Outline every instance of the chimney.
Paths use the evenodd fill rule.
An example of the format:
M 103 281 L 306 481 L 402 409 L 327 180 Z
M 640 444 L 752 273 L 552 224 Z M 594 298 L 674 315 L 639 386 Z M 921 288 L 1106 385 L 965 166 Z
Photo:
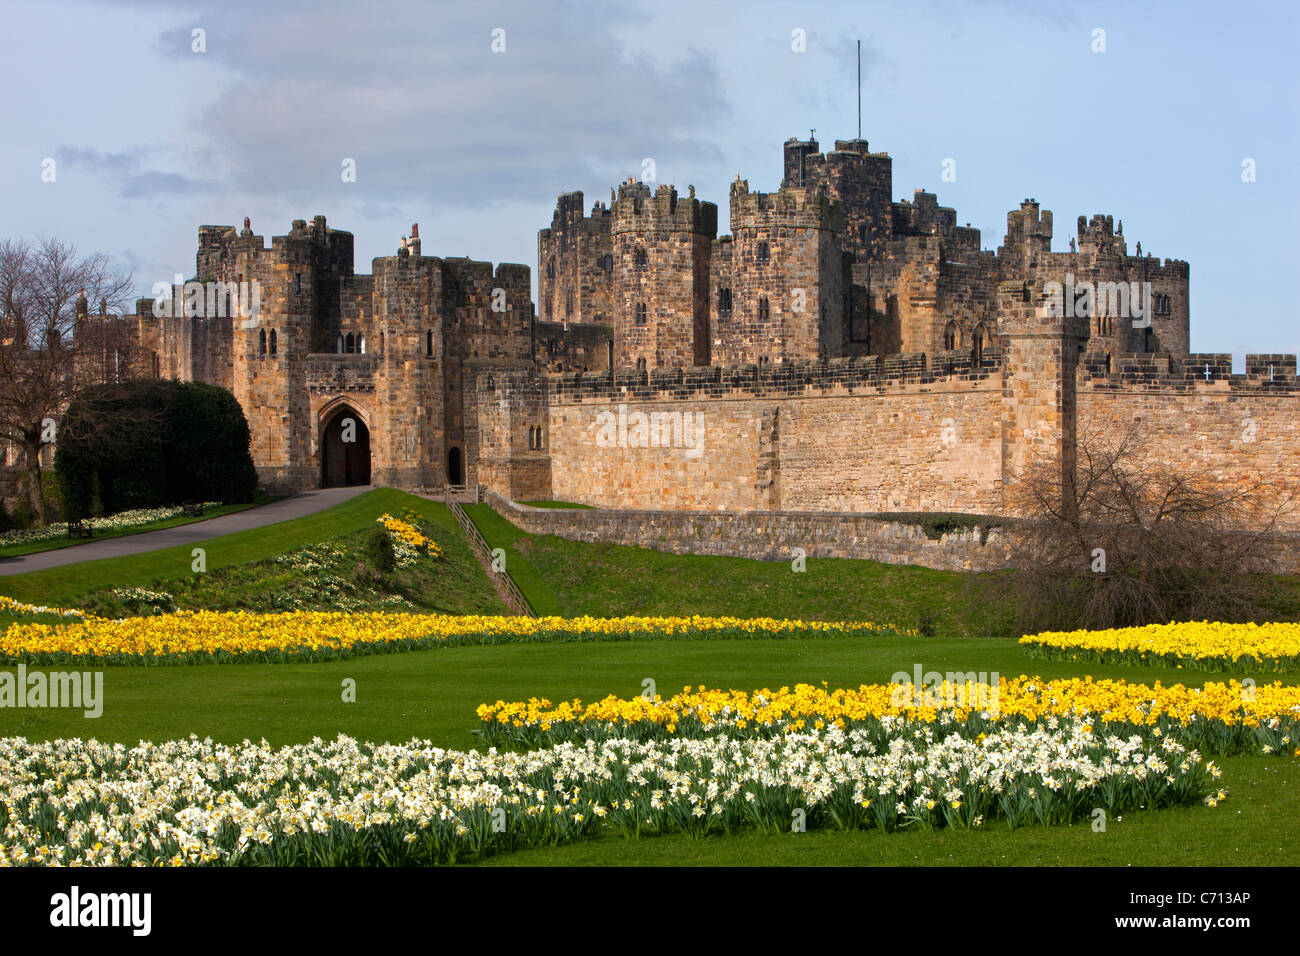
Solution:
M 410 254 L 414 256 L 421 256 L 421 242 L 418 230 L 418 223 L 413 223 L 411 229 L 411 236 L 408 242 L 408 249 Z

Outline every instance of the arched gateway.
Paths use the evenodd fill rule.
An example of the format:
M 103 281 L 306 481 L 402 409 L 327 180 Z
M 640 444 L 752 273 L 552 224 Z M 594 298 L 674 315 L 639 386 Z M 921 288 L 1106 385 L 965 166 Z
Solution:
M 370 440 L 368 428 L 360 414 L 347 404 L 341 404 L 331 410 L 322 418 L 320 444 L 321 452 L 321 486 L 326 487 L 354 485 L 368 485 L 370 481 Z

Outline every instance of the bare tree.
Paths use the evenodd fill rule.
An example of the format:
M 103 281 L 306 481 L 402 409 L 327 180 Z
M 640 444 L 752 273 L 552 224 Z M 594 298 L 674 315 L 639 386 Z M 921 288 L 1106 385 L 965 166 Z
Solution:
M 1287 539 L 1279 533 L 1279 521 L 1296 507 L 1296 494 L 1275 482 L 1258 478 L 1234 483 L 1209 479 L 1187 461 L 1175 468 L 1148 454 L 1139 426 L 1115 436 L 1093 433 L 1079 437 L 1075 469 L 1062 469 L 1057 462 L 1043 461 L 1034 466 L 1013 491 L 1018 513 L 1025 517 L 1016 530 L 1020 543 L 1013 582 L 1025 630 L 1048 628 L 1102 628 L 1199 619 L 1246 620 L 1268 615 L 1278 598 L 1272 575 Z
M 25 461 L 29 501 L 33 514 L 42 525 L 47 519 L 41 483 L 41 450 L 56 439 L 54 423 L 69 400 L 82 388 L 105 379 L 104 355 L 110 338 L 121 335 L 110 320 L 113 313 L 124 313 L 133 283 L 132 276 L 114 271 L 103 253 L 81 257 L 73 245 L 51 238 L 35 242 L 0 240 L 0 431 L 21 447 Z M 114 379 L 130 377 L 135 371 L 131 352 L 123 342 L 114 359 Z M 99 303 L 99 315 L 90 314 L 89 302 Z

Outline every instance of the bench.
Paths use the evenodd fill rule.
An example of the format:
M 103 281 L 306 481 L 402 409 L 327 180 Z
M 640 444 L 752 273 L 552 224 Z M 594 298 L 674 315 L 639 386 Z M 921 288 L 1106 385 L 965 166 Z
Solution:
M 89 524 L 81 519 L 77 519 L 68 522 L 68 538 L 89 538 L 93 536 L 93 530 Z
M 187 516 L 201 516 L 204 512 L 204 507 L 202 503 L 191 501 L 183 501 L 182 506 L 183 514 Z

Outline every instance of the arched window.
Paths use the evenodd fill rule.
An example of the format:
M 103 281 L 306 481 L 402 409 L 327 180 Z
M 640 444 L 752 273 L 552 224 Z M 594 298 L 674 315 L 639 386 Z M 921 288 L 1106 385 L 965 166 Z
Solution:
M 571 317 L 573 313 L 573 296 L 571 292 L 566 294 L 566 317 Z
M 975 327 L 972 337 L 972 358 L 974 363 L 978 364 L 982 362 L 985 349 L 988 343 L 988 336 L 987 327 L 981 322 Z
M 267 354 L 267 334 L 265 329 L 259 330 L 259 354 Z
M 636 365 L 638 371 L 645 371 L 647 367 L 646 358 L 642 357 L 637 359 L 637 367 Z
M 547 277 L 553 279 L 555 275 L 555 264 L 553 256 L 548 262 L 546 268 Z
M 761 297 L 758 302 L 758 316 L 759 320 L 765 321 L 769 319 L 770 315 L 770 309 L 769 300 L 765 297 Z
M 360 354 L 364 354 L 366 350 L 366 346 L 365 339 L 364 335 L 358 335 L 358 351 Z
M 646 268 L 648 264 L 648 257 L 644 248 L 638 247 L 635 253 L 634 260 L 636 268 Z
M 344 336 L 340 334 L 337 341 L 337 353 L 342 354 L 344 350 Z
M 355 336 L 352 332 L 345 335 L 345 354 L 354 354 L 356 350 L 356 345 Z
M 730 288 L 720 288 L 718 292 L 718 314 L 721 316 L 727 316 L 731 314 L 732 308 L 732 292 Z
M 768 242 L 760 242 L 757 247 L 757 253 L 756 258 L 759 263 L 767 263 L 770 259 L 770 248 Z
M 276 330 L 272 329 L 269 334 L 269 353 L 276 356 L 278 348 L 278 339 Z
M 426 357 L 432 358 L 434 354 L 434 341 L 433 330 L 428 330 L 426 333 Z
M 647 311 L 645 303 L 638 303 L 635 308 L 635 321 L 637 326 L 643 326 L 647 324 Z
M 944 333 L 944 350 L 951 351 L 961 347 L 961 337 L 960 330 L 955 321 L 950 321 L 945 328 Z

